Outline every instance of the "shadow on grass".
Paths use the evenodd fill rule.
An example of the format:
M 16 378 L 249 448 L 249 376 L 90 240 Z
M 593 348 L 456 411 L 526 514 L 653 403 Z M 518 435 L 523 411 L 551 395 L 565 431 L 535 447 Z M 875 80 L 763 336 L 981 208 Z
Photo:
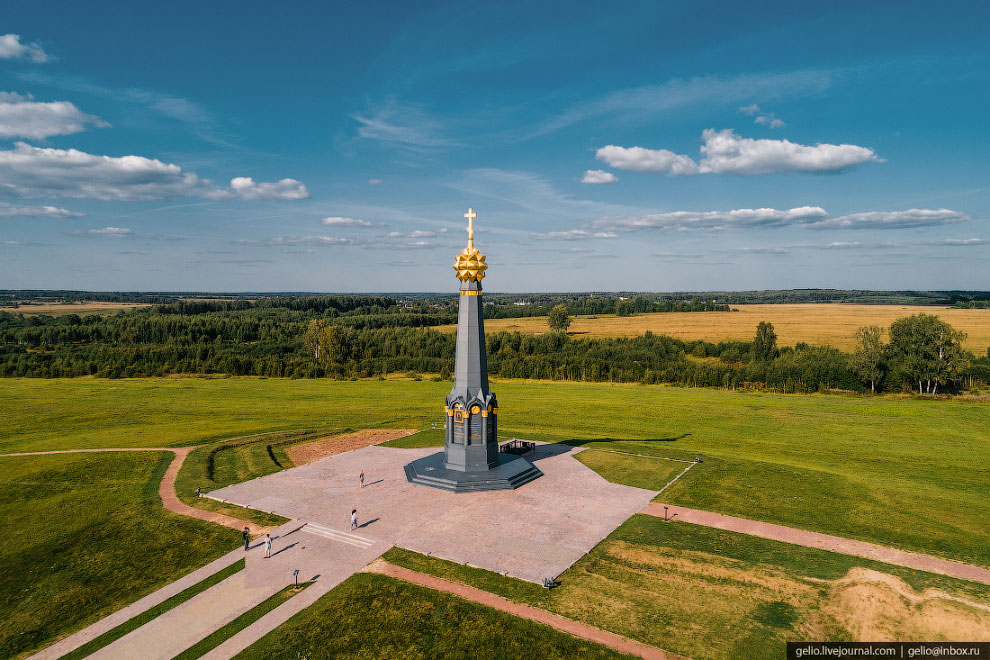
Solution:
M 630 442 L 634 443 L 669 442 L 675 442 L 691 435 L 691 433 L 684 433 L 678 436 L 657 438 L 606 438 L 572 439 L 561 442 L 563 444 L 571 446 L 583 446 L 592 443 L 625 443 Z

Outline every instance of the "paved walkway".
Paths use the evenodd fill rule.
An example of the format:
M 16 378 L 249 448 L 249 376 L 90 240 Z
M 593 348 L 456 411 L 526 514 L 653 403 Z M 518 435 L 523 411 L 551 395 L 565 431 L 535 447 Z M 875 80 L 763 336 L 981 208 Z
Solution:
M 244 556 L 243 550 L 238 549 L 198 569 L 83 629 L 30 656 L 27 660 L 55 660 L 136 616 L 156 606 L 177 594 L 235 563 Z
M 990 584 L 990 570 L 976 566 L 923 554 L 904 551 L 871 543 L 768 523 L 654 502 L 645 508 L 642 513 L 664 518 L 664 506 L 668 507 L 667 516 L 675 516 L 678 521 L 746 534 L 783 542 L 861 557 L 886 563 L 972 581 Z
M 452 594 L 473 602 L 497 609 L 519 617 L 546 625 L 579 638 L 598 643 L 618 651 L 649 660 L 671 660 L 682 657 L 673 655 L 655 647 L 539 609 L 511 601 L 503 597 L 479 589 L 401 567 L 382 561 L 376 561 L 364 570 L 378 573 L 428 588 Z
M 376 559 L 391 546 L 359 535 L 292 520 L 272 531 L 273 551 L 271 559 L 265 559 L 262 543 L 255 543 L 250 551 L 236 550 L 207 566 L 40 652 L 27 660 L 54 660 L 243 557 L 247 559 L 245 569 L 231 576 L 89 656 L 92 660 L 168 660 L 235 619 L 294 582 L 293 571 L 299 570 L 299 582 L 314 581 L 310 586 L 220 645 L 204 657 L 214 660 L 225 660 L 232 657 Z

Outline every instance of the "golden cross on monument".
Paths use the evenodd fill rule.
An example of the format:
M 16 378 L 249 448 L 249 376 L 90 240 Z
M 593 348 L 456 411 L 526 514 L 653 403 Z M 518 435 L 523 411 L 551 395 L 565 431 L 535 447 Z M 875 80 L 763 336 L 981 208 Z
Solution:
M 473 210 L 473 208 L 469 208 L 469 212 L 463 215 L 469 220 L 468 234 L 469 232 L 469 245 L 473 246 L 473 235 L 474 237 L 473 220 L 478 216 Z

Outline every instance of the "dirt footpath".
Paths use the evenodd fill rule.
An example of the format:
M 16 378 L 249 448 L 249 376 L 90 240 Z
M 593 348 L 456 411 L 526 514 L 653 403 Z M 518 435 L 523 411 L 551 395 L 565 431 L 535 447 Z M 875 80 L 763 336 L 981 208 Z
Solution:
M 418 431 L 414 429 L 366 429 L 350 433 L 333 436 L 314 441 L 290 445 L 285 449 L 286 453 L 296 467 L 319 459 L 410 435 Z

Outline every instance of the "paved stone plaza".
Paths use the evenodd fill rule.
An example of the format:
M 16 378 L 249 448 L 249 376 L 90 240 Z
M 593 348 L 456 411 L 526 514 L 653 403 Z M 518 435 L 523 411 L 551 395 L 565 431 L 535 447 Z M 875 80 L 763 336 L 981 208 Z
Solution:
M 647 506 L 657 492 L 610 483 L 573 457 L 582 449 L 542 443 L 528 457 L 546 475 L 515 490 L 454 494 L 408 483 L 402 466 L 412 460 L 435 453 L 439 449 L 399 449 L 377 446 L 363 448 L 211 492 L 209 497 L 340 530 L 348 530 L 350 510 L 358 509 L 360 536 L 538 583 L 545 577 L 557 577 L 633 514 Z M 358 476 L 363 469 L 366 476 L 366 488 L 359 489 Z

